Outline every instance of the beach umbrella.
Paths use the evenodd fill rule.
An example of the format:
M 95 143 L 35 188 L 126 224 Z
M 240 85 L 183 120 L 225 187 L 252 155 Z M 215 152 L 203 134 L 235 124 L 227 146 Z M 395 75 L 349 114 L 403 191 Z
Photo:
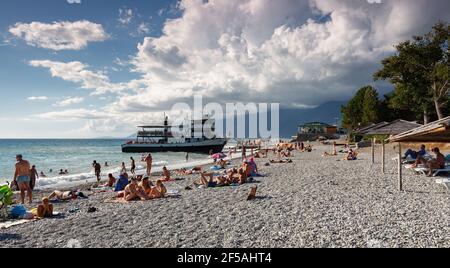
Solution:
M 217 153 L 211 156 L 213 157 L 211 158 L 216 159 L 222 159 L 226 158 L 226 155 L 223 153 Z

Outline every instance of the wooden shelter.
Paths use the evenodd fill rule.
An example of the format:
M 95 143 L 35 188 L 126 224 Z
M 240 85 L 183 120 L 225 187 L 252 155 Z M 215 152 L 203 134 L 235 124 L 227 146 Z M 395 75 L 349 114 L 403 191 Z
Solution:
M 406 121 L 401 119 L 399 119 L 388 123 L 384 122 L 380 123 L 359 132 L 360 135 L 368 136 L 369 135 L 375 135 L 392 136 L 400 134 L 417 128 L 423 126 L 415 122 Z M 385 172 L 385 141 L 383 138 L 382 143 L 382 172 Z M 375 148 L 376 140 L 374 137 L 372 140 L 372 163 L 375 163 Z
M 406 142 L 409 143 L 450 143 L 450 117 L 445 118 L 420 127 L 401 133 L 390 138 L 390 142 L 396 142 L 399 144 L 398 153 L 398 183 L 399 189 L 401 192 L 403 188 L 402 173 L 402 151 L 401 144 Z

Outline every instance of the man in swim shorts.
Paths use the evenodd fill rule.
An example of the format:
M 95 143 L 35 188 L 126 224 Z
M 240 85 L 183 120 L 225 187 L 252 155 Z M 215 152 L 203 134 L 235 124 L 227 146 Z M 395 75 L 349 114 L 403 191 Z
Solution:
M 18 185 L 20 192 L 21 200 L 22 204 L 25 204 L 25 193 L 26 191 L 31 205 L 32 201 L 32 191 L 30 187 L 30 180 L 31 182 L 30 173 L 30 164 L 28 161 L 24 160 L 22 155 L 17 155 L 16 158 L 15 172 L 14 176 L 14 180 Z

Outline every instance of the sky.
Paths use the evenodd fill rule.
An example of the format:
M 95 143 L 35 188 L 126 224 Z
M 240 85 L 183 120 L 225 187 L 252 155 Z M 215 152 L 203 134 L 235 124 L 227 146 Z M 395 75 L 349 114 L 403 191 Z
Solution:
M 133 133 L 137 125 L 162 122 L 164 112 L 168 112 L 175 103 L 184 102 L 190 103 L 194 95 L 202 95 L 205 101 L 213 101 L 221 103 L 250 102 L 279 103 L 284 109 L 310 109 L 331 101 L 346 101 L 361 87 L 369 84 L 379 87 L 382 92 L 390 89 L 386 84 L 374 83 L 371 75 L 380 68 L 380 61 L 394 52 L 394 45 L 415 35 L 425 33 L 439 20 L 450 21 L 450 1 L 444 0 L 276 0 L 183 0 L 179 1 L 155 0 L 3 0 L 0 4 L 0 107 L 0 138 L 68 138 L 123 137 Z

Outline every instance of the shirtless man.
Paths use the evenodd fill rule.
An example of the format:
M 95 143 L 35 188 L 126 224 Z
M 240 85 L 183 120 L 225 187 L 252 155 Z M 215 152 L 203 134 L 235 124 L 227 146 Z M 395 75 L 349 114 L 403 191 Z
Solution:
M 36 183 L 36 179 L 39 179 L 39 175 L 36 169 L 36 166 L 33 165 L 30 171 L 30 186 L 31 190 L 34 190 Z
M 99 182 L 101 181 L 101 165 L 95 161 L 93 162 L 93 166 L 98 183 Z
M 149 154 L 145 157 L 144 161 L 146 162 L 147 166 L 147 175 L 150 176 L 151 174 L 152 164 L 153 160 L 151 154 Z
M 130 157 L 131 163 L 131 167 L 130 172 L 133 174 L 131 175 L 135 175 L 135 171 L 136 167 L 135 161 L 133 157 Z
M 16 163 L 15 167 L 14 182 L 16 182 L 18 186 L 21 193 L 20 192 L 21 200 L 22 204 L 25 204 L 25 193 L 26 191 L 31 205 L 32 201 L 32 191 L 30 187 L 30 180 L 31 182 L 30 175 L 30 163 L 27 161 L 23 159 L 22 155 L 17 155 L 16 158 L 17 163 Z

